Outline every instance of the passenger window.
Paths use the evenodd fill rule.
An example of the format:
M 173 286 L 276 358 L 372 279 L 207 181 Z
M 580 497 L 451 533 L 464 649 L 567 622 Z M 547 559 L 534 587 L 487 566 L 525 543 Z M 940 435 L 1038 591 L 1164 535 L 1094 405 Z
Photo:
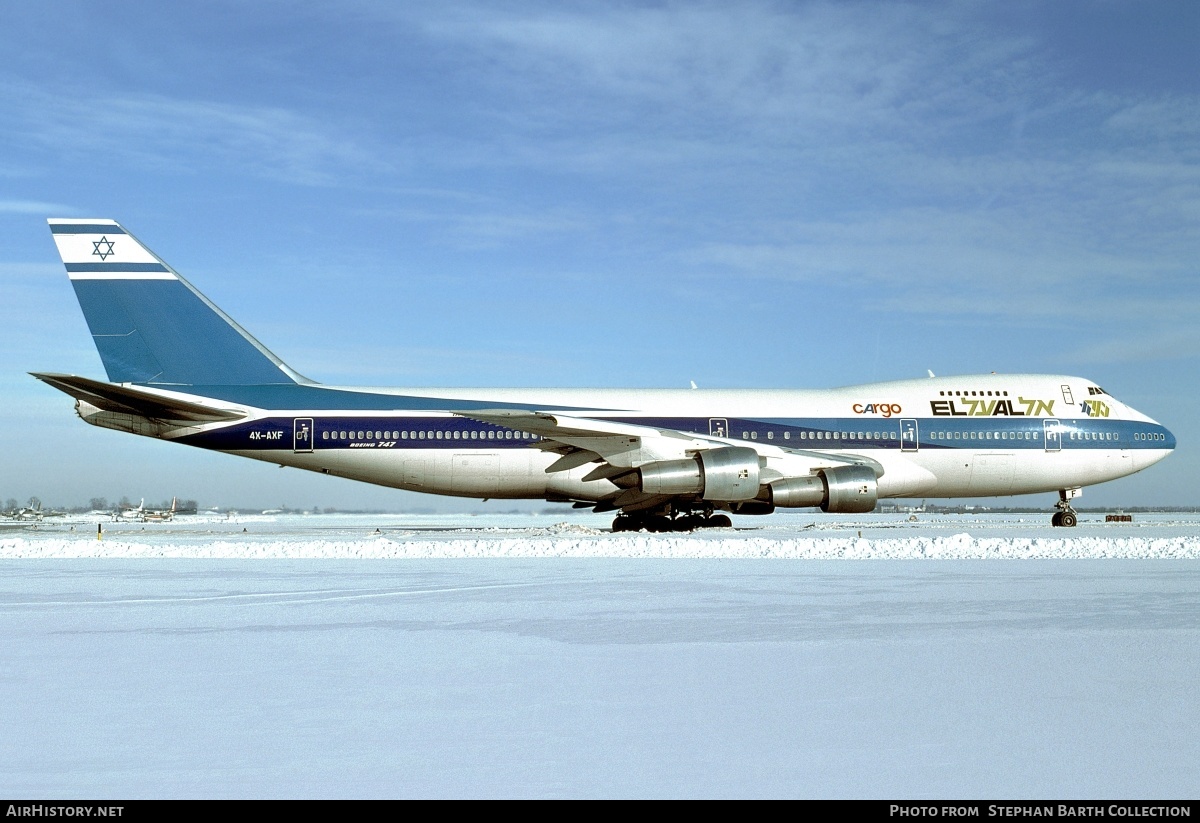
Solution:
M 774 438 L 774 432 L 770 430 L 767 434 L 767 439 L 769 440 L 773 440 Z
M 786 431 L 782 434 L 785 440 L 789 440 L 790 438 L 790 432 Z
M 751 439 L 756 441 L 757 437 L 757 432 L 751 432 Z

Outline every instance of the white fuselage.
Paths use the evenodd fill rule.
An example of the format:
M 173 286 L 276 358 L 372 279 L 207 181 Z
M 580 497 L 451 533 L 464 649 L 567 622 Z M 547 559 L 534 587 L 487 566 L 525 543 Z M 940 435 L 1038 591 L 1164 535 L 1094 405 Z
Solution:
M 767 468 L 785 476 L 806 472 L 825 455 L 860 455 L 881 465 L 878 496 L 939 498 L 1025 494 L 1082 487 L 1132 474 L 1162 459 L 1174 446 L 1174 437 L 1155 421 L 1114 399 L 1082 378 L 1039 375 L 987 375 L 902 381 L 815 391 L 754 390 L 490 389 L 357 389 L 322 387 L 333 398 L 350 398 L 349 409 L 321 403 L 290 409 L 255 409 L 250 421 L 179 428 L 156 435 L 256 459 L 414 491 L 470 497 L 599 500 L 616 489 L 607 479 L 584 481 L 592 464 L 547 473 L 560 455 L 541 450 L 539 436 L 481 423 L 464 416 L 471 409 L 517 407 L 689 433 L 705 443 L 754 447 Z

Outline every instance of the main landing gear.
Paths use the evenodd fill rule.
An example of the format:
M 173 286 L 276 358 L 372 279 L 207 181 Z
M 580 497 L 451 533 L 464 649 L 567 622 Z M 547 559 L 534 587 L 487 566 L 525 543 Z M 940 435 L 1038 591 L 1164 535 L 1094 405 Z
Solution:
M 1059 490 L 1060 499 L 1056 505 L 1057 512 L 1052 516 L 1052 525 L 1056 527 L 1075 527 L 1077 524 L 1077 514 L 1070 505 L 1069 500 L 1079 495 L 1080 489 L 1070 489 L 1068 490 Z
M 647 514 L 637 512 L 621 514 L 615 518 L 612 527 L 612 532 L 638 531 L 645 530 L 651 532 L 689 532 L 699 528 L 728 528 L 732 526 L 731 518 L 723 514 L 707 514 L 691 513 L 672 517 L 662 514 Z

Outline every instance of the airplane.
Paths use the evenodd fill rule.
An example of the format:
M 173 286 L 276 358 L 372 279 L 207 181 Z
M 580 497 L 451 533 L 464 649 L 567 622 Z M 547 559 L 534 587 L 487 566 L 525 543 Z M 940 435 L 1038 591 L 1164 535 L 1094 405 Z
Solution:
M 137 507 L 128 506 L 123 508 L 114 516 L 114 520 L 127 520 L 141 522 L 165 522 L 173 520 L 176 510 L 177 503 L 174 497 L 170 509 L 145 509 L 143 497 Z
M 1073 528 L 1078 516 L 1071 504 L 1084 487 L 1134 474 L 1164 459 L 1177 445 L 1173 434 L 1154 420 L 1113 397 L 1093 380 L 1067 375 L 990 374 L 912 379 L 822 390 L 387 388 L 328 386 L 310 380 L 284 363 L 117 222 L 109 219 L 50 218 L 49 226 L 109 379 L 33 371 L 31 375 L 73 397 L 78 415 L 92 425 L 389 487 L 459 497 L 547 500 L 614 514 L 613 531 L 680 531 L 733 525 L 729 515 L 767 515 L 781 508 L 817 508 L 830 513 L 871 513 L 881 499 L 990 497 L 1058 491 L 1052 525 Z
M 17 507 L 4 513 L 4 516 L 12 520 L 20 522 L 41 522 L 44 518 L 46 513 L 42 511 L 42 506 L 41 501 L 36 498 L 32 498 L 27 506 Z
M 173 520 L 177 510 L 177 500 L 173 496 L 170 508 L 164 509 L 143 509 L 142 514 L 142 522 L 168 522 Z

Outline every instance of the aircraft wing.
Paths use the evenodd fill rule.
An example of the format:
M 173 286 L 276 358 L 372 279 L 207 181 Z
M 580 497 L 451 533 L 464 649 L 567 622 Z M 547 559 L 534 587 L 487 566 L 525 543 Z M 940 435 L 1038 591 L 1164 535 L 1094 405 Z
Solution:
M 542 439 L 537 448 L 561 454 L 560 458 L 545 469 L 547 473 L 565 471 L 589 463 L 602 463 L 585 480 L 614 477 L 651 462 L 691 457 L 701 450 L 730 447 L 752 448 L 765 460 L 764 480 L 809 473 L 818 468 L 849 465 L 867 465 L 880 477 L 884 469 L 877 461 L 859 454 L 834 454 L 818 451 L 791 449 L 755 441 L 736 440 L 661 428 L 593 418 L 582 418 L 531 410 L 500 409 L 457 412 L 462 417 L 539 435 Z
M 71 375 L 47 373 L 30 373 L 34 377 L 75 398 L 104 411 L 134 415 L 156 420 L 190 422 L 217 422 L 235 420 L 247 417 L 245 413 L 233 410 L 216 408 L 164 396 L 157 393 L 129 386 L 118 385 Z
M 689 452 L 714 447 L 705 438 L 675 430 L 589 418 L 581 418 L 535 411 L 501 409 L 458 412 L 463 417 L 539 435 L 542 439 L 538 448 L 559 453 L 564 457 L 547 469 L 548 473 L 567 470 L 586 463 L 603 461 L 616 468 L 628 470 L 648 462 L 685 457 Z

